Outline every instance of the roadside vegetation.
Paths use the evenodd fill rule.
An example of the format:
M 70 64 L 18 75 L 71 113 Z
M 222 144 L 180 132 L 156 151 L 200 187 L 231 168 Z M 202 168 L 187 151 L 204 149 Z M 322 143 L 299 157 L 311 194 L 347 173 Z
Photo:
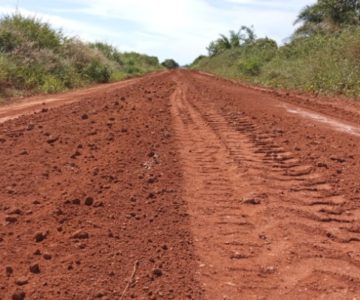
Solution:
M 167 59 L 161 63 L 162 66 L 168 69 L 175 69 L 179 68 L 179 64 L 174 60 L 172 59 Z
M 0 98 L 38 93 L 52 93 L 97 83 L 105 83 L 119 80 L 129 77 L 142 74 L 162 68 L 157 57 L 149 56 L 133 52 L 127 53 L 121 52 L 114 47 L 105 43 L 87 43 L 73 37 L 66 37 L 61 30 L 55 30 L 48 24 L 36 18 L 25 17 L 17 13 L 0 17 Z
M 243 27 L 237 32 L 231 31 L 229 36 L 222 35 L 216 40 L 210 43 L 208 49 L 208 56 L 200 56 L 193 63 L 191 67 L 195 69 L 218 74 L 225 77 L 245 80 L 253 83 L 270 87 L 283 88 L 322 94 L 329 94 L 333 95 L 340 94 L 360 99 L 360 0 L 320 0 L 315 4 L 304 8 L 300 13 L 295 23 L 300 25 L 296 30 L 288 43 L 279 47 L 275 41 L 268 38 L 256 38 L 253 28 Z

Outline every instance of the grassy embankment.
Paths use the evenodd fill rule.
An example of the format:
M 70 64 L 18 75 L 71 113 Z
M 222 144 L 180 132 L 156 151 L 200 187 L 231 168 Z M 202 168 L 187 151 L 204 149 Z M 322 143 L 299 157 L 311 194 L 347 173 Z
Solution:
M 19 14 L 0 16 L 0 98 L 41 93 L 53 93 L 69 89 L 85 86 L 96 83 L 103 83 L 115 81 L 157 70 L 162 68 L 157 58 L 137 53 L 122 53 L 110 45 L 103 43 L 87 43 L 75 38 L 66 37 L 60 30 L 55 30 L 48 24 L 38 19 L 25 17 Z
M 234 44 L 234 32 L 231 32 L 230 39 L 223 35 L 209 46 L 209 55 L 200 57 L 194 61 L 191 68 L 217 74 L 224 77 L 243 80 L 263 86 L 288 89 L 328 95 L 343 95 L 355 98 L 360 100 L 360 26 L 348 24 L 336 27 L 333 22 L 331 28 L 325 27 L 323 22 L 319 27 L 312 26 L 309 32 L 309 22 L 305 22 L 295 33 L 290 42 L 280 47 L 271 39 L 256 39 L 255 34 L 243 34 L 242 30 L 238 36 L 239 42 Z M 307 6 L 302 13 L 306 12 Z M 316 30 L 313 28 L 322 28 Z

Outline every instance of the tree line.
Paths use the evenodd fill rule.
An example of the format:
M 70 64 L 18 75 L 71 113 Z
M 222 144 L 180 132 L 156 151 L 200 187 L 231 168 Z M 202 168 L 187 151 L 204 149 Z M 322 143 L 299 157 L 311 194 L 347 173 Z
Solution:
M 299 13 L 294 23 L 297 27 L 293 34 L 288 38 L 288 42 L 280 46 L 271 38 L 258 38 L 252 27 L 243 26 L 237 31 L 230 31 L 228 35 L 221 34 L 216 40 L 211 41 L 207 48 L 207 56 L 198 56 L 190 67 L 199 70 L 216 73 L 226 77 L 237 78 L 270 87 L 288 88 L 325 94 L 343 94 L 360 99 L 360 0 L 318 0 L 315 4 L 304 7 Z
M 360 25 L 360 0 L 320 0 L 316 3 L 305 7 L 298 16 L 294 24 L 302 24 L 295 32 L 292 37 L 292 40 L 298 38 L 310 36 L 316 34 L 325 34 L 338 32 L 345 26 L 356 26 Z M 231 30 L 228 36 L 221 34 L 218 39 L 211 41 L 207 49 L 209 56 L 215 56 L 226 50 L 248 45 L 256 40 L 256 36 L 253 27 L 241 26 L 240 30 L 237 31 Z

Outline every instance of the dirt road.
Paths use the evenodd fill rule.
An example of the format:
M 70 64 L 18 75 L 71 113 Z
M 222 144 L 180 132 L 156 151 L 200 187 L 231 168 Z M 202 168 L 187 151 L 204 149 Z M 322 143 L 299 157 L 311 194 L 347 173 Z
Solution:
M 2 111 L 1 118 L 17 118 L 0 123 L 0 254 L 3 269 L 0 273 L 0 299 L 356 299 L 360 299 L 360 106 L 344 100 L 328 101 L 251 88 L 204 74 L 181 70 L 149 75 L 132 82 L 117 84 L 88 93 L 83 97 L 71 93 L 61 96 L 55 107 L 44 106 L 34 114 L 23 115 Z M 31 105 L 25 112 L 35 111 Z
M 26 114 L 30 114 L 41 111 L 44 107 L 49 108 L 53 108 L 61 106 L 82 100 L 86 100 L 87 98 L 91 99 L 100 95 L 104 93 L 111 93 L 115 89 L 135 84 L 139 81 L 139 77 L 118 82 L 104 85 L 99 85 L 89 88 L 78 89 L 78 90 L 56 95 L 50 97 L 46 95 L 40 96 L 35 96 L 28 98 L 21 99 L 17 99 L 17 101 L 13 101 L 1 106 L 0 107 L 0 124 L 8 120 L 13 119 Z

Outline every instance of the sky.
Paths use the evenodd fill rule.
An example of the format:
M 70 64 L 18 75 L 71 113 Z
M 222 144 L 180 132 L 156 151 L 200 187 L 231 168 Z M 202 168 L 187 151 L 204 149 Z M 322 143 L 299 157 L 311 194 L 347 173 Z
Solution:
M 115 46 L 121 51 L 134 51 L 157 56 L 161 61 L 167 58 L 173 58 L 182 65 L 190 63 L 201 54 L 206 54 L 206 48 L 210 41 L 216 39 L 220 33 L 227 33 L 230 29 L 238 30 L 242 25 L 253 26 L 258 37 L 271 37 L 281 44 L 292 34 L 295 28 L 293 24 L 300 10 L 307 5 L 314 4 L 316 0 L 49 0 L 45 1 L 25 0 L 0 0 L 0 14 L 8 14 L 14 12 L 17 6 L 20 12 L 25 15 L 35 16 L 53 25 L 54 28 L 62 28 L 67 35 L 76 36 L 85 41 L 105 41 Z

